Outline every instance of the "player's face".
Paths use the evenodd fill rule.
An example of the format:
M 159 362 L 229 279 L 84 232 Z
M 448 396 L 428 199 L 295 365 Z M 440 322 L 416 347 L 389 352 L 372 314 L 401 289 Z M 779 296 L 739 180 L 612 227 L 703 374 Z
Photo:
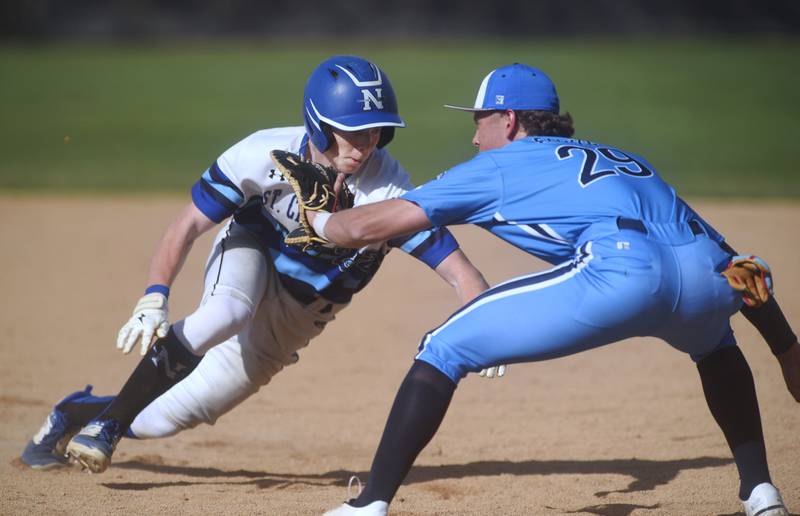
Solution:
M 381 132 L 381 127 L 349 132 L 333 129 L 333 143 L 324 154 L 328 161 L 340 172 L 346 174 L 354 174 L 374 151 L 377 147 Z
M 474 119 L 476 127 L 476 131 L 471 143 L 478 148 L 479 152 L 495 149 L 503 146 L 509 143 L 508 134 L 508 126 L 509 118 L 506 112 L 499 111 L 479 111 L 474 114 Z

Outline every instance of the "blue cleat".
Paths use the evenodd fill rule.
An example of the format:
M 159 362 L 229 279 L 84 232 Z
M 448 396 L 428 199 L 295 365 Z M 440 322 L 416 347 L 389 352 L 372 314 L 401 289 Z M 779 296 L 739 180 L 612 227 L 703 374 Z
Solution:
M 76 429 L 70 429 L 68 415 L 61 409 L 68 403 L 79 403 L 90 399 L 94 400 L 99 399 L 91 395 L 92 386 L 88 384 L 84 390 L 72 393 L 57 404 L 48 416 L 40 429 L 27 444 L 21 455 L 22 462 L 34 469 L 49 469 L 68 465 L 65 455 L 65 446 Z
M 123 434 L 119 423 L 113 419 L 96 419 L 91 421 L 76 434 L 69 442 L 66 448 L 66 453 L 69 461 L 79 464 L 94 473 L 100 473 L 106 470 L 110 464 L 112 456 L 116 446 Z

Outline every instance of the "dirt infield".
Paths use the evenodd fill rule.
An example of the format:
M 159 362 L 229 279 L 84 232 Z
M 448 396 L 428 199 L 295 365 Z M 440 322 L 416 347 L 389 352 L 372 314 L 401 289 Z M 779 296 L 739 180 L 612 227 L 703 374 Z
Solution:
M 392 253 L 371 286 L 301 356 L 301 361 L 277 376 L 272 383 L 212 427 L 204 426 L 166 440 L 121 442 L 110 470 L 95 476 L 70 469 L 53 472 L 27 471 L 16 457 L 57 399 L 91 382 L 99 395 L 116 392 L 139 358 L 122 356 L 114 347 L 114 337 L 143 289 L 149 256 L 167 220 L 178 211 L 183 201 L 169 198 L 144 199 L 0 198 L 0 264 L 3 298 L 0 314 L 0 514 L 316 514 L 344 500 L 350 474 L 365 478 L 394 394 L 412 359 L 420 336 L 458 307 L 453 293 L 437 276 L 401 252 Z M 656 340 L 636 339 L 551 362 L 513 366 L 502 381 L 468 377 L 460 387 L 440 432 L 422 454 L 392 506 L 394 514 L 481 514 L 710 515 L 739 513 L 737 474 L 721 434 L 705 406 L 696 369 L 687 357 Z M 696 202 L 696 207 L 739 249 L 761 253 L 776 271 L 778 296 L 796 330 L 800 330 L 800 246 L 796 239 L 800 205 Z M 734 321 L 740 344 L 755 374 L 773 477 L 792 510 L 800 512 L 800 408 L 785 390 L 778 366 L 765 344 L 741 316 Z M 464 249 L 492 283 L 545 266 L 478 229 L 454 228 Z M 192 309 L 200 293 L 201 268 L 211 239 L 200 241 L 172 292 L 171 315 L 177 319 Z

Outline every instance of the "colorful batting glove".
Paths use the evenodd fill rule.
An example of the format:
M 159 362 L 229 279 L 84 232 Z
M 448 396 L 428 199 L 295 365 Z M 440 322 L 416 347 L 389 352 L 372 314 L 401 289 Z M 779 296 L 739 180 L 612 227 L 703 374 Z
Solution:
M 768 300 L 770 295 L 774 295 L 772 273 L 766 262 L 758 256 L 752 255 L 738 255 L 732 257 L 726 269 L 721 273 L 733 289 L 741 292 L 746 305 L 756 308 L 761 306 Z
M 129 321 L 119 331 L 116 347 L 126 354 L 130 352 L 137 342 L 140 342 L 141 355 L 145 355 L 151 346 L 154 337 L 162 338 L 166 336 L 169 329 L 167 298 L 163 293 L 153 292 L 142 297 L 138 302 Z

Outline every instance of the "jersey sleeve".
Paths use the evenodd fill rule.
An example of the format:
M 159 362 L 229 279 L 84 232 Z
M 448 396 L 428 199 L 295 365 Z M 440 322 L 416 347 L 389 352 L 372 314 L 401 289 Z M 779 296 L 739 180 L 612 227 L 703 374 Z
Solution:
M 265 142 L 262 135 L 254 133 L 236 144 L 226 151 L 207 169 L 193 186 L 191 191 L 193 201 L 197 208 L 213 221 L 218 223 L 230 216 L 247 203 L 252 197 L 261 196 L 275 181 L 270 180 L 268 173 L 272 163 L 269 157 L 269 149 L 264 146 Z
M 232 215 L 236 210 L 244 204 L 245 198 L 244 194 L 238 186 L 220 170 L 217 161 L 203 173 L 201 177 L 193 186 L 191 191 L 193 204 L 211 220 L 218 223 Z
M 471 160 L 456 166 L 436 178 L 401 196 L 404 199 L 414 203 L 424 210 L 430 221 L 437 226 L 480 223 L 491 219 L 502 203 L 502 179 L 491 156 L 480 154 Z
M 396 238 L 388 241 L 388 246 L 398 248 L 428 265 L 430 268 L 435 269 L 446 257 L 459 248 L 459 245 L 455 238 L 450 231 L 442 227 L 436 227 L 413 234 Z

